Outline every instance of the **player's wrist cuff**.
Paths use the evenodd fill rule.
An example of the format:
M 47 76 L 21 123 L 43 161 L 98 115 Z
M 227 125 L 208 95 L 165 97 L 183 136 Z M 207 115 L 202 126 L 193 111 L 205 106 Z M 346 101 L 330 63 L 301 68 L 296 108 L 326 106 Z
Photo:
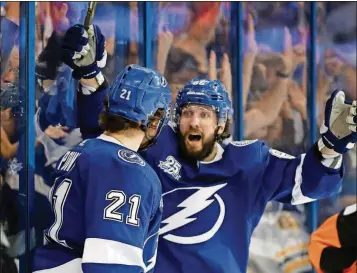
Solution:
M 80 92 L 84 95 L 89 95 L 95 92 L 96 92 L 97 89 L 94 87 L 81 83 L 79 88 Z
M 342 158 L 343 158 L 341 154 L 326 154 L 322 152 L 322 149 L 326 147 L 322 139 L 318 139 L 320 140 L 317 143 L 318 151 L 319 149 L 321 156 L 321 162 L 324 166 L 329 168 L 338 169 L 341 167 L 342 163 Z
M 80 92 L 84 95 L 89 95 L 95 92 L 99 92 L 103 90 L 108 88 L 109 84 L 108 82 L 102 73 L 100 72 L 97 76 L 99 77 L 97 78 L 96 76 L 96 80 L 99 86 L 98 88 L 93 87 L 82 82 L 80 83 L 79 88 L 79 92 Z

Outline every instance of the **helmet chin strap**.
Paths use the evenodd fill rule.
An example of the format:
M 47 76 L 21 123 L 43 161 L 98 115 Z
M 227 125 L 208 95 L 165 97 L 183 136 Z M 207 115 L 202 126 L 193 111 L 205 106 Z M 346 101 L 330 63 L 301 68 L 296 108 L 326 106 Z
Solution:
M 221 126 L 222 128 L 222 125 L 221 125 L 217 125 L 216 129 L 215 130 L 215 140 L 218 141 L 219 139 L 220 134 L 218 134 L 218 132 Z

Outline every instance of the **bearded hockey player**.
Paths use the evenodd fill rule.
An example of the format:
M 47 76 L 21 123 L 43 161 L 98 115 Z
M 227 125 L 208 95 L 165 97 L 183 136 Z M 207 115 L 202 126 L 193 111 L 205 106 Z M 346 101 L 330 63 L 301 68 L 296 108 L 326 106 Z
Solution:
M 232 112 L 227 92 L 221 82 L 214 80 L 195 79 L 188 82 L 178 93 L 171 125 L 163 128 L 158 141 L 159 145 L 148 148 L 146 144 L 141 147 L 145 149 L 141 154 L 154 169 L 162 182 L 163 192 L 164 211 L 159 240 L 158 255 L 155 273 L 192 273 L 196 272 L 219 273 L 245 272 L 247 267 L 249 244 L 252 233 L 259 221 L 267 203 L 271 200 L 297 205 L 323 198 L 338 191 L 343 177 L 342 155 L 356 143 L 356 101 L 351 105 L 345 103 L 343 91 L 337 91 L 332 94 L 326 105 L 325 120 L 322 130 L 322 138 L 306 153 L 296 158 L 266 146 L 263 142 L 258 140 L 231 142 L 224 147 L 221 141 L 230 136 L 228 115 Z M 104 88 L 98 88 L 94 80 L 90 92 L 78 96 L 79 125 L 84 138 L 92 137 L 99 133 L 98 118 L 102 104 L 106 95 Z M 83 47 L 79 36 L 73 41 L 79 53 Z
M 54 218 L 53 224 L 45 231 L 45 238 L 48 242 L 46 246 L 36 249 L 33 264 L 33 273 L 48 273 L 52 272 L 63 273 L 125 272 L 131 273 L 152 271 L 155 263 L 158 233 L 162 215 L 162 191 L 159 179 L 153 169 L 136 153 L 145 136 L 151 141 L 155 139 L 148 132 L 151 127 L 159 127 L 164 121 L 166 117 L 165 113 L 171 100 L 171 95 L 166 81 L 158 72 L 135 65 L 130 65 L 121 72 L 110 87 L 104 110 L 100 118 L 100 123 L 104 133 L 97 138 L 84 141 L 64 155 L 59 161 L 54 173 L 55 181 L 50 194 Z M 84 58 L 82 62 L 89 62 Z M 81 73 L 80 67 L 77 73 Z

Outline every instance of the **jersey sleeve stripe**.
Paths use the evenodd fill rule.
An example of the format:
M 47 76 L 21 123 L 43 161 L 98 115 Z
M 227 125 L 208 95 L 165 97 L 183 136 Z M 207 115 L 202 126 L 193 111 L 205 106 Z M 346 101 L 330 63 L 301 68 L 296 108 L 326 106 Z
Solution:
M 143 261 L 143 251 L 141 248 L 127 244 L 117 241 L 110 240 L 97 238 L 87 238 L 85 242 L 84 251 L 82 259 L 82 263 L 89 263 L 112 264 L 117 264 L 133 266 L 138 266 L 145 269 L 145 265 Z
M 303 183 L 302 178 L 302 170 L 306 154 L 302 154 L 300 163 L 296 169 L 295 176 L 295 183 L 294 187 L 292 191 L 292 199 L 291 204 L 294 205 L 298 205 L 311 202 L 316 200 L 317 199 L 313 199 L 306 196 L 302 193 L 301 184 Z

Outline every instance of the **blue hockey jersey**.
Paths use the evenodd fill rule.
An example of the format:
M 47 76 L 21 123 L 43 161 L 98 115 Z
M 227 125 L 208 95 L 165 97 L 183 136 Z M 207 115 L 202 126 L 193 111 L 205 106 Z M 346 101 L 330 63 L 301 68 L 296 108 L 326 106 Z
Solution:
M 135 152 L 124 147 L 116 139 L 102 134 L 97 139 L 85 140 L 64 155 L 58 162 L 54 174 L 56 178 L 50 193 L 55 218 L 52 225 L 45 232 L 45 238 L 49 243 L 35 250 L 33 264 L 33 272 L 69 273 L 122 272 L 134 273 L 149 272 L 155 266 L 159 226 L 162 218 L 162 194 L 160 181 L 151 167 Z
M 164 210 L 160 231 L 158 254 L 155 273 L 194 273 L 198 272 L 211 273 L 246 273 L 250 238 L 264 211 L 266 204 L 271 200 L 297 205 L 325 197 L 339 190 L 343 174 L 343 166 L 337 169 L 327 168 L 321 162 L 321 155 L 315 146 L 306 153 L 296 158 L 268 147 L 261 141 L 256 140 L 250 141 L 231 142 L 224 149 L 217 144 L 218 154 L 214 161 L 206 163 L 188 160 L 180 155 L 176 133 L 167 125 L 162 131 L 157 144 L 141 154 L 157 173 L 162 183 Z M 98 114 L 100 110 L 104 92 L 97 92 L 89 96 L 79 96 L 79 122 L 84 139 L 99 132 L 98 125 Z M 92 111 L 87 110 L 88 105 Z

